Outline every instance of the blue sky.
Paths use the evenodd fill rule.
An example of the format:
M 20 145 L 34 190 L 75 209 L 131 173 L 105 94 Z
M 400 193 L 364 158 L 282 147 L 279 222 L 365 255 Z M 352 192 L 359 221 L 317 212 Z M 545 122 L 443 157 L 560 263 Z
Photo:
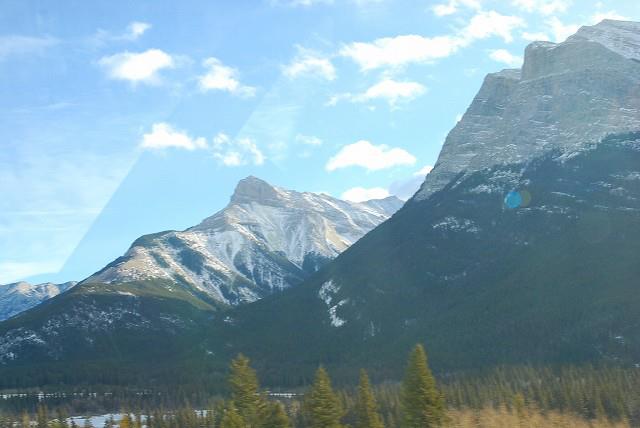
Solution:
M 434 164 L 445 137 L 475 95 L 486 73 L 521 65 L 524 46 L 534 39 L 562 41 L 581 25 L 591 25 L 606 17 L 640 20 L 640 4 L 635 0 L 596 1 L 578 0 L 375 0 L 135 1 L 78 1 L 52 2 L 2 0 L 0 8 L 0 283 L 22 279 L 57 280 L 82 279 L 125 251 L 133 239 L 142 234 L 191 226 L 225 206 L 237 180 L 251 174 L 286 188 L 327 193 L 356 200 L 393 194 L 407 198 Z

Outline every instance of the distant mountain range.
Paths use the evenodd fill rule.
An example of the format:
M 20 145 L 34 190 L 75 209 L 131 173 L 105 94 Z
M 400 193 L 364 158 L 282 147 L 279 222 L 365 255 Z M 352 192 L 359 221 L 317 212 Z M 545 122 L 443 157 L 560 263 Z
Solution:
M 230 357 L 240 351 L 253 358 L 264 380 L 274 385 L 301 384 L 321 362 L 339 378 L 364 365 L 378 379 L 398 378 L 407 349 L 417 342 L 426 342 L 434 368 L 446 372 L 513 364 L 603 363 L 629 365 L 640 363 L 640 108 L 640 24 L 607 20 L 593 27 L 586 27 L 562 44 L 534 43 L 526 49 L 523 69 L 490 74 L 465 115 L 448 136 L 436 166 L 419 191 L 401 209 L 328 263 L 324 257 L 341 251 L 331 229 L 344 238 L 334 219 L 330 229 L 310 225 L 304 210 L 283 219 L 269 208 L 308 194 L 282 197 L 281 190 L 257 183 L 231 200 L 246 207 L 261 201 L 250 218 L 271 219 L 254 223 L 231 209 L 231 219 L 214 217 L 183 233 L 169 232 L 138 240 L 127 255 L 64 294 L 0 324 L 0 378 L 6 385 L 43 383 L 54 368 L 69 383 L 104 381 L 109 366 L 141 383 L 168 382 L 167 372 L 198 379 L 217 379 Z M 227 237 L 228 230 L 247 241 L 246 252 L 232 252 L 237 238 Z M 288 237 L 280 241 L 269 236 L 274 227 Z M 207 233 L 226 236 L 210 241 Z M 225 244 L 213 251 L 213 241 Z M 246 259 L 261 261 L 248 267 Z
M 76 285 L 76 282 L 69 282 L 61 284 L 45 283 L 33 285 L 26 282 L 19 282 L 5 285 L 0 285 L 0 321 L 7 319 L 19 313 L 29 309 L 37 305 L 50 298 L 54 297 Z

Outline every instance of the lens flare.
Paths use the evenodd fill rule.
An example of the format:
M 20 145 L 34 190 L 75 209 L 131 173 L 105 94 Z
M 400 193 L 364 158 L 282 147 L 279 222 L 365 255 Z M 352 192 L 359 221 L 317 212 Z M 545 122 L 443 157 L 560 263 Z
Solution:
M 532 197 L 529 191 L 524 189 L 522 190 L 514 190 L 510 192 L 505 196 L 504 201 L 505 206 L 510 209 L 514 209 L 526 207 L 530 205 Z

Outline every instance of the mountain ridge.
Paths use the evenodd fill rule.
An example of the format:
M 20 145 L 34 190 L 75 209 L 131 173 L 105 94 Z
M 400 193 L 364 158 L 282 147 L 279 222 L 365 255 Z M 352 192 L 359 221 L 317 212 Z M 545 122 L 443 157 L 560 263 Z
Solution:
M 78 283 L 72 281 L 59 284 L 49 283 L 31 284 L 24 281 L 13 283 L 0 285 L 0 321 L 6 320 L 47 300 L 69 289 Z
M 200 223 L 183 231 L 167 231 L 143 236 L 135 240 L 125 255 L 81 282 L 84 283 L 120 283 L 144 280 L 160 279 L 187 283 L 220 303 L 233 304 L 254 301 L 272 292 L 284 289 L 301 281 L 328 260 L 332 259 L 367 232 L 386 219 L 401 206 L 402 202 L 393 196 L 384 200 L 358 203 L 344 201 L 325 195 L 287 190 L 271 185 L 261 179 L 251 176 L 240 181 L 230 199 L 229 205 Z

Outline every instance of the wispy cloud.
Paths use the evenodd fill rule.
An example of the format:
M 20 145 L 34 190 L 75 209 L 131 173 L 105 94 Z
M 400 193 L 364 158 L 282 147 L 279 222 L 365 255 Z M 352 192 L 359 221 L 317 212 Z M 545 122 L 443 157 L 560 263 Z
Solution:
M 253 87 L 241 84 L 239 77 L 239 72 L 234 68 L 224 65 L 218 58 L 210 57 L 203 62 L 204 67 L 207 69 L 206 73 L 199 77 L 199 82 L 200 88 L 204 91 L 224 91 L 242 97 L 251 97 L 255 95 L 256 89 Z
M 29 155 L 7 161 L 0 160 L 0 240 L 0 284 L 17 280 L 33 275 L 58 271 L 64 263 L 129 169 L 133 161 L 133 157 L 118 155 L 100 156 L 90 153 L 67 153 L 62 157 L 56 155 L 57 146 L 53 151 L 39 150 L 29 150 Z
M 334 80 L 336 77 L 336 70 L 330 59 L 310 50 L 302 48 L 298 48 L 298 53 L 291 63 L 283 67 L 283 71 L 284 75 L 290 78 L 296 78 L 304 76 L 312 76 L 321 78 L 330 81 Z
M 41 37 L 37 37 L 18 35 L 0 36 L 0 62 L 11 56 L 20 56 L 40 54 L 59 43 L 58 39 L 49 36 Z
M 401 102 L 408 102 L 426 93 L 427 89 L 425 86 L 419 83 L 410 81 L 399 81 L 387 78 L 375 84 L 362 93 L 358 94 L 345 93 L 331 97 L 327 105 L 335 105 L 341 100 L 345 100 L 357 103 L 363 103 L 378 100 L 386 101 L 392 108 Z
M 321 146 L 324 142 L 319 138 L 315 136 L 311 136 L 299 134 L 297 134 L 295 138 L 295 141 L 302 144 L 310 146 Z
M 160 49 L 150 49 L 146 51 L 138 53 L 124 52 L 101 58 L 98 63 L 104 68 L 109 78 L 117 80 L 125 80 L 134 83 L 139 83 L 156 84 L 160 83 L 159 71 L 176 66 L 173 57 Z
M 233 167 L 250 164 L 257 165 L 261 165 L 265 162 L 265 157 L 254 141 L 250 138 L 245 137 L 233 139 L 223 133 L 219 133 L 213 138 L 212 148 L 214 157 L 223 165 Z
M 412 165 L 416 162 L 416 158 L 412 154 L 401 148 L 394 148 L 383 145 L 374 145 L 368 141 L 364 140 L 342 147 L 339 152 L 328 161 L 325 167 L 329 172 L 339 169 L 353 166 L 357 166 L 372 171 L 385 169 L 400 165 Z
M 426 37 L 419 35 L 402 35 L 377 39 L 371 42 L 356 42 L 345 45 L 340 51 L 340 55 L 350 58 L 360 66 L 361 70 L 366 71 L 382 68 L 396 68 L 415 63 L 427 63 L 450 56 L 460 49 L 468 46 L 475 41 L 495 36 L 501 38 L 507 43 L 513 41 L 513 31 L 526 25 L 522 18 L 515 16 L 501 14 L 495 11 L 480 11 L 471 18 L 468 24 L 453 35 L 447 35 L 432 37 Z

